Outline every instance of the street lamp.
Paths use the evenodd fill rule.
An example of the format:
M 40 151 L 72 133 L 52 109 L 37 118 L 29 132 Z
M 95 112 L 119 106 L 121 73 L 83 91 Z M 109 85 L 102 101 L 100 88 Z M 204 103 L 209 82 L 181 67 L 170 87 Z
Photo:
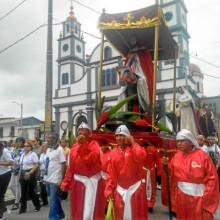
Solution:
M 23 118 L 22 119 L 23 111 L 23 103 L 18 103 L 14 101 L 12 103 L 16 104 L 20 106 L 21 106 L 21 116 L 20 121 L 21 131 L 21 135 L 19 136 L 22 136 L 23 132 L 23 120 L 22 122 Z

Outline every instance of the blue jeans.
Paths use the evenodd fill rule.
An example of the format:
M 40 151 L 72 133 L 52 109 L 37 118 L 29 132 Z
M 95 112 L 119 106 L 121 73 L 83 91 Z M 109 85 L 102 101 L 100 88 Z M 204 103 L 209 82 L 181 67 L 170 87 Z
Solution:
M 49 184 L 46 185 L 48 194 L 50 199 L 50 207 L 49 216 L 49 220 L 57 220 L 61 219 L 66 216 L 65 215 L 62 208 L 61 201 L 58 194 L 59 192 L 59 187 L 55 185 Z

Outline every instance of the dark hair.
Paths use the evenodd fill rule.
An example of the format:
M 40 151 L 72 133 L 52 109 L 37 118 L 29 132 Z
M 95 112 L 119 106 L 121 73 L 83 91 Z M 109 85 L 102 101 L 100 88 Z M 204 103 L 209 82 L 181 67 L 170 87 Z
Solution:
M 52 139 L 55 139 L 57 142 L 59 139 L 59 135 L 57 133 L 53 132 L 50 134 L 52 135 Z
M 18 137 L 17 139 L 16 137 L 16 144 L 18 142 L 22 142 L 22 147 L 24 145 L 25 141 L 26 140 L 22 137 Z
M 39 142 L 40 147 L 42 144 L 42 140 L 39 138 L 35 138 L 37 142 Z

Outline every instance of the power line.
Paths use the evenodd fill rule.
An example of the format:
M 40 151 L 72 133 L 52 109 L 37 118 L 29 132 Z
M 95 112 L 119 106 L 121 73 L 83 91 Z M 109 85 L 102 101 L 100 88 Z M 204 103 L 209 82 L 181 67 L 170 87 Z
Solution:
M 81 3 L 75 0 L 72 0 L 75 2 L 81 5 L 94 12 L 98 14 L 103 14 L 99 12 Z
M 220 77 L 218 77 L 207 74 L 201 72 L 193 71 L 194 73 L 198 73 L 204 76 L 212 77 L 213 78 L 220 79 Z M 177 66 L 177 68 L 181 68 L 185 70 L 192 71 L 192 69 L 181 66 Z M 160 69 L 161 71 L 164 70 L 171 69 L 169 68 L 165 69 Z M 168 64 L 170 65 L 174 67 L 174 65 L 172 64 Z
M 27 0 L 24 0 L 20 3 L 10 11 L 2 17 L 1 16 L 0 21 L 6 17 L 11 13 L 17 8 L 25 2 Z
M 218 66 L 209 62 L 197 57 L 198 56 L 194 56 L 187 53 L 188 55 L 203 62 L 210 65 L 220 69 L 220 66 Z
M 12 47 L 18 43 L 26 38 L 41 28 L 45 26 L 46 26 L 45 23 L 41 25 L 37 28 L 25 36 L 15 42 L 7 47 L 0 51 L 0 54 L 7 50 L 8 49 Z

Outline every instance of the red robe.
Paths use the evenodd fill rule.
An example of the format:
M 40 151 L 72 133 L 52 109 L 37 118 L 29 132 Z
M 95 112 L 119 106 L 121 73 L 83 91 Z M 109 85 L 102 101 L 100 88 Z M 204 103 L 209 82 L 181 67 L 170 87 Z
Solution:
M 83 212 L 86 207 L 84 207 L 84 203 L 85 191 L 86 187 L 82 182 L 78 181 L 74 178 L 74 174 L 78 174 L 78 175 L 87 177 L 89 178 L 101 172 L 100 150 L 99 145 L 96 141 L 88 142 L 82 146 L 78 143 L 74 144 L 70 152 L 70 161 L 63 182 L 62 180 L 61 188 L 67 190 L 71 190 L 71 219 L 83 219 Z M 93 214 L 93 219 L 105 219 L 105 204 L 106 200 L 104 196 L 104 187 L 103 182 L 101 177 L 98 182 L 97 193 L 96 193 L 94 213 Z
M 117 146 L 111 153 L 110 163 L 108 168 L 106 184 L 105 193 L 106 198 L 109 194 L 114 194 L 114 209 L 115 219 L 123 219 L 124 209 L 125 205 L 122 197 L 117 190 L 117 185 L 127 190 L 131 186 L 140 181 L 141 183 L 140 185 L 131 197 L 131 209 L 132 219 L 147 219 L 148 212 L 146 204 L 147 200 L 146 195 L 146 184 L 141 180 L 144 178 L 143 171 L 143 162 L 146 158 L 145 150 L 141 148 L 137 143 L 131 148 L 128 144 L 121 153 Z
M 169 170 L 171 173 L 171 188 L 175 190 L 175 196 L 176 210 L 177 218 L 183 220 L 203 220 L 214 219 L 211 213 L 215 213 L 218 206 L 219 200 L 219 185 L 217 172 L 209 155 L 205 152 L 200 149 L 196 148 L 185 155 L 181 150 L 177 152 L 171 161 L 169 165 Z M 182 192 L 177 185 L 178 181 L 197 184 L 205 184 L 205 189 L 203 197 L 189 195 Z M 203 217 L 202 208 L 210 212 Z
M 146 147 L 144 148 L 145 150 L 147 155 L 147 159 L 144 164 L 144 167 L 148 169 L 150 171 L 151 185 L 152 191 L 151 195 L 151 199 L 149 200 L 148 201 L 148 207 L 153 207 L 155 203 L 156 195 L 156 169 L 157 167 L 157 175 L 161 175 L 162 166 L 158 151 L 157 150 L 156 148 L 152 147 Z M 146 172 L 145 176 L 146 177 L 147 176 L 147 172 Z M 156 167 L 155 166 L 156 164 Z
M 148 49 L 141 49 L 136 52 L 138 56 L 140 64 L 140 65 L 145 76 L 148 87 L 149 95 L 149 100 L 151 105 L 152 105 L 153 95 L 153 64 L 151 55 Z M 126 65 L 128 61 L 130 57 L 131 55 L 132 57 L 132 52 L 129 52 L 126 58 L 125 63 Z

